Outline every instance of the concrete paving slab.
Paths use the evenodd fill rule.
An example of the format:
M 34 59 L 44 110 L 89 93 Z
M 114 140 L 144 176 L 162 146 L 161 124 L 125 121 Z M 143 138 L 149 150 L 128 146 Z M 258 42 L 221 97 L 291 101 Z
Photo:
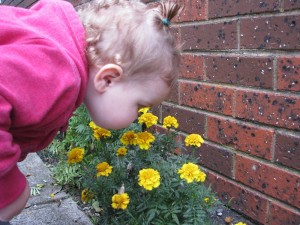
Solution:
M 20 169 L 27 177 L 30 187 L 37 187 L 37 184 L 44 187 L 39 189 L 39 195 L 31 196 L 24 210 L 16 217 L 11 222 L 12 225 L 75 225 L 92 225 L 92 223 L 88 217 L 79 209 L 77 205 L 67 193 L 63 192 L 61 186 L 55 185 L 50 172 L 36 153 L 30 153 L 24 161 L 18 164 Z M 54 193 L 54 197 L 49 196 Z

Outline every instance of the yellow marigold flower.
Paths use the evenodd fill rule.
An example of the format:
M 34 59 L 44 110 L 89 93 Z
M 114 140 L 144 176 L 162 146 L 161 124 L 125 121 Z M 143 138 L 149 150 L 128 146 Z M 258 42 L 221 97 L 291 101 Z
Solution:
M 98 166 L 96 166 L 97 172 L 97 177 L 100 176 L 108 176 L 112 171 L 112 166 L 110 166 L 107 162 L 103 162 L 96 165 Z
M 206 175 L 206 174 L 202 172 L 196 164 L 192 163 L 186 163 L 178 170 L 178 174 L 180 174 L 180 178 L 183 179 L 184 179 L 189 183 L 194 182 L 192 181 L 200 182 L 204 182 Z
M 122 136 L 120 140 L 122 144 L 127 146 L 128 145 L 136 145 L 137 143 L 137 135 L 134 131 L 130 130 L 130 131 L 125 132 Z
M 112 196 L 112 207 L 115 209 L 120 209 L 125 210 L 127 207 L 130 201 L 129 195 L 127 193 L 123 193 L 121 194 L 116 194 Z
M 104 128 L 97 126 L 92 120 L 89 124 L 90 128 L 93 130 L 94 134 L 94 138 L 97 140 L 101 139 L 99 138 L 104 138 L 111 137 L 111 132 L 108 130 Z
M 151 191 L 153 188 L 157 188 L 160 184 L 160 175 L 158 171 L 150 168 L 146 168 L 148 169 L 143 169 L 139 171 L 138 182 L 139 180 L 138 184 L 146 189 Z
M 82 189 L 81 196 L 81 200 L 83 203 L 90 202 L 94 197 L 93 193 L 88 190 L 89 189 L 84 189 L 83 191 Z
M 211 202 L 210 201 L 210 199 L 211 198 L 208 197 L 204 198 L 204 201 L 207 203 Z
M 179 124 L 178 126 L 178 122 L 176 118 L 172 116 L 168 116 L 164 118 L 163 121 L 163 127 L 166 128 L 172 128 L 170 127 L 178 128 Z
M 83 159 L 84 153 L 84 149 L 82 148 L 75 147 L 77 148 L 74 148 L 70 151 L 69 151 L 67 155 L 68 159 L 68 163 L 71 164 L 77 163 L 82 161 Z
M 200 147 L 204 142 L 203 138 L 198 134 L 192 134 L 188 135 L 185 139 L 185 142 L 186 146 L 195 146 Z
M 99 128 L 94 131 L 94 138 L 97 140 L 101 139 L 99 138 L 104 138 L 111 137 L 111 132 L 109 130 L 102 128 L 99 127 Z
M 206 174 L 200 170 L 198 171 L 200 171 L 197 177 L 195 178 L 196 182 L 204 182 L 206 178 Z
M 152 126 L 157 124 L 158 120 L 158 117 L 154 115 L 151 113 L 145 113 L 141 115 L 138 119 L 138 123 L 141 124 L 145 123 L 146 127 L 148 128 Z
M 96 129 L 97 129 L 98 126 L 92 121 L 89 123 L 90 128 L 94 131 Z
M 239 222 L 234 225 L 246 225 L 248 224 L 241 222 Z
M 123 147 L 122 147 L 118 149 L 117 152 L 117 156 L 125 156 L 127 153 L 127 149 Z
M 140 109 L 139 108 L 138 112 L 143 113 L 143 114 L 148 112 L 150 109 L 150 107 L 144 107 Z
M 137 133 L 137 144 L 139 145 L 140 149 L 148 150 L 150 148 L 150 144 L 155 141 L 155 137 L 150 133 L 146 131 L 145 132 L 141 132 Z

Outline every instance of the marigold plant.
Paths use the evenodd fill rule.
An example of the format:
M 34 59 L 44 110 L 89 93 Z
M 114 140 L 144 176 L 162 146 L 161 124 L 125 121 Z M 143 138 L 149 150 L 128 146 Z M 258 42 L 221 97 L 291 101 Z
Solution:
M 106 138 L 111 137 L 111 132 L 108 130 L 104 128 L 97 126 L 92 120 L 89 124 L 89 125 L 93 131 L 94 133 L 94 137 L 97 141 L 98 140 L 101 138 Z
M 150 148 L 151 143 L 155 141 L 155 139 L 154 135 L 146 131 L 145 132 L 141 132 L 137 133 L 137 144 L 139 145 L 140 149 L 147 150 Z
M 143 113 L 143 114 L 148 112 L 150 109 L 150 107 L 142 107 L 144 108 L 140 108 L 138 111 L 139 113 Z
M 138 180 L 139 182 L 137 183 L 145 189 L 150 191 L 154 188 L 157 188 L 160 184 L 160 175 L 158 171 L 151 168 L 146 168 L 148 169 L 143 169 L 139 171 Z
M 127 152 L 127 149 L 124 147 L 122 147 L 118 149 L 116 155 L 119 156 L 125 156 Z
M 137 143 L 137 135 L 134 131 L 130 130 L 126 132 L 122 135 L 122 136 L 120 140 L 122 144 L 126 146 L 131 145 L 136 145 Z
M 91 201 L 94 197 L 94 194 L 87 189 L 83 189 L 85 190 L 82 190 L 81 195 L 81 200 L 83 203 L 87 203 Z
M 127 193 L 123 193 L 121 194 L 114 194 L 112 197 L 112 208 L 116 209 L 120 209 L 125 210 L 127 207 L 130 201 L 129 195 Z
M 164 118 L 163 121 L 163 127 L 166 128 L 170 128 L 175 127 L 173 128 L 178 128 L 179 125 L 177 119 L 175 117 L 171 116 L 168 116 Z
M 156 125 L 158 121 L 158 117 L 156 116 L 151 113 L 145 112 L 147 113 L 143 113 L 138 119 L 138 123 L 141 124 L 145 124 L 147 128 L 152 127 L 150 126 Z
M 111 175 L 112 171 L 112 166 L 110 166 L 107 162 L 103 162 L 98 164 L 97 165 L 96 167 L 97 171 L 97 177 L 100 176 L 109 176 L 110 173 Z
M 81 148 L 75 147 L 77 148 L 74 148 L 70 151 L 69 151 L 67 155 L 68 157 L 68 163 L 71 164 L 81 162 L 83 159 L 84 154 L 84 150 L 85 149 Z
M 184 179 L 189 183 L 196 181 L 197 182 L 204 182 L 206 177 L 206 174 L 199 169 L 198 165 L 190 162 L 185 164 L 178 170 L 179 175 L 180 174 L 180 179 Z
M 139 119 L 124 130 L 110 131 L 110 135 L 95 136 L 95 132 L 100 129 L 80 110 L 77 117 L 71 120 L 69 129 L 65 138 L 55 143 L 57 148 L 72 149 L 74 145 L 85 149 L 84 158 L 80 163 L 69 164 L 65 159 L 67 155 L 61 155 L 66 163 L 59 163 L 58 169 L 54 169 L 55 178 L 59 181 L 63 180 L 62 184 L 72 184 L 81 191 L 82 202 L 94 208 L 100 215 L 92 217 L 96 224 L 109 225 L 113 224 L 118 225 L 128 224 L 133 225 L 153 225 L 172 224 L 176 225 L 201 224 L 210 224 L 211 214 L 217 201 L 213 201 L 215 195 L 204 184 L 207 175 L 196 162 L 200 161 L 193 154 L 189 154 L 190 150 L 178 141 L 177 134 L 178 122 L 176 118 L 170 115 L 164 118 L 161 124 L 157 124 L 157 119 L 150 114 L 149 109 L 142 109 L 140 113 Z M 197 151 L 204 141 L 199 134 L 187 134 L 185 141 L 187 147 Z M 153 125 L 159 126 L 164 130 L 163 134 L 147 128 Z M 174 152 L 178 150 L 180 154 Z
M 185 142 L 186 146 L 193 146 L 200 147 L 204 142 L 203 137 L 202 139 L 201 135 L 197 134 L 191 134 L 189 135 L 185 138 Z

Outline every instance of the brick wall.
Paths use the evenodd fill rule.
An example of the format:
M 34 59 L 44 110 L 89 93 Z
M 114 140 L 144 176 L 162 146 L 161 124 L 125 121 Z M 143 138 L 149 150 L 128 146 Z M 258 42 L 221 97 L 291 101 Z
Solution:
M 300 0 L 179 0 L 185 8 L 178 18 L 173 30 L 177 34 L 179 43 L 183 43 L 182 54 L 181 74 L 177 85 L 173 90 L 171 98 L 160 106 L 157 112 L 162 118 L 169 114 L 177 116 L 183 136 L 189 133 L 201 133 L 207 142 L 197 152 L 200 158 L 199 163 L 208 173 L 207 184 L 210 184 L 224 203 L 229 203 L 231 208 L 261 224 L 274 225 L 300 225 L 300 81 Z

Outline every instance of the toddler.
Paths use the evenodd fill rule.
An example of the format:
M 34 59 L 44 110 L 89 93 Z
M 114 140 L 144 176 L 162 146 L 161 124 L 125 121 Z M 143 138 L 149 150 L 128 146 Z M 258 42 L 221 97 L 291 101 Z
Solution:
M 118 129 L 126 127 L 137 118 L 138 108 L 155 105 L 167 98 L 172 84 L 176 79 L 179 60 L 179 53 L 172 35 L 169 29 L 171 19 L 178 13 L 179 7 L 176 3 L 164 2 L 146 5 L 137 1 L 129 1 L 121 0 L 92 2 L 84 5 L 76 12 L 71 4 L 65 1 L 55 0 L 41 0 L 29 9 L 25 9 L 6 6 L 0 6 L 0 56 L 1 60 L 0 67 L 0 222 L 8 221 L 16 215 L 24 208 L 29 196 L 29 188 L 26 178 L 18 169 L 17 162 L 23 160 L 28 153 L 43 149 L 52 141 L 58 131 L 65 131 L 73 111 L 83 102 L 86 106 L 92 119 L 97 125 L 109 129 Z

